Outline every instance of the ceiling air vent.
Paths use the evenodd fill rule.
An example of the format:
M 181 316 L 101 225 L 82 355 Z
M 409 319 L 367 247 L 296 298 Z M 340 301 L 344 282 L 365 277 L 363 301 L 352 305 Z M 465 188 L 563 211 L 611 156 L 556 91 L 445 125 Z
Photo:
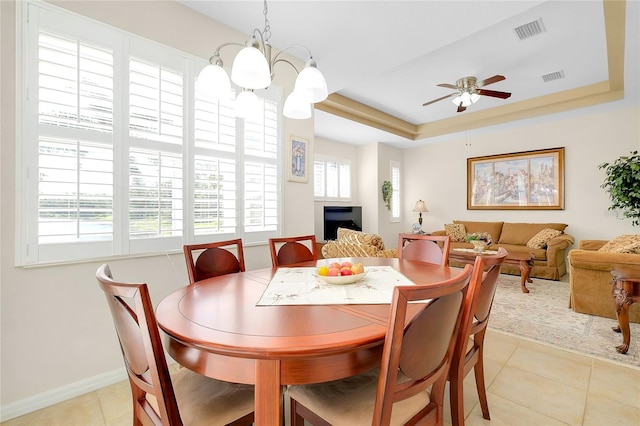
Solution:
M 519 40 L 524 40 L 538 35 L 546 31 L 541 18 L 538 19 L 538 20 L 530 22 L 521 26 L 515 28 L 514 30 Z
M 545 83 L 548 82 L 561 79 L 565 77 L 563 69 L 562 71 L 558 71 L 542 75 L 542 78 Z

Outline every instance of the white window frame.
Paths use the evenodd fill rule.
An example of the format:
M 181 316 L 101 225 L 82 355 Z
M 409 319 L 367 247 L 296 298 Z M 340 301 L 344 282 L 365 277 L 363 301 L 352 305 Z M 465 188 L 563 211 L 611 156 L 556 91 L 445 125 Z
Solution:
M 351 160 L 340 158 L 318 154 L 314 155 L 314 197 L 315 201 L 328 201 L 351 202 L 353 197 L 353 170 L 351 166 Z M 338 192 L 338 196 L 327 196 L 328 178 L 326 171 L 328 163 L 333 163 L 337 165 L 338 173 L 336 177 L 337 181 L 334 189 Z M 342 184 L 340 180 L 340 173 L 339 171 L 341 167 L 348 167 L 348 180 L 349 192 L 348 196 L 340 196 L 340 189 Z M 316 166 L 321 162 L 323 169 L 323 189 L 322 194 L 315 193 L 317 189 L 316 184 Z
M 269 237 L 279 235 L 282 221 L 282 161 L 283 143 L 282 88 L 272 85 L 268 90 L 258 91 L 258 95 L 277 104 L 277 151 L 272 159 L 246 155 L 244 151 L 244 120 L 236 117 L 236 161 L 239 166 L 250 160 L 273 165 L 276 170 L 277 200 L 270 199 L 271 216 L 269 229 L 265 231 L 245 231 L 244 216 L 244 177 L 242 166 L 237 169 L 236 209 L 238 216 L 235 232 L 224 234 L 218 233 L 195 237 L 193 225 L 193 198 L 194 188 L 193 161 L 197 151 L 193 146 L 195 87 L 197 71 L 206 65 L 207 61 L 47 3 L 28 0 L 17 5 L 17 39 L 16 150 L 16 266 L 78 262 L 114 257 L 148 255 L 180 251 L 183 244 L 242 237 L 245 244 L 266 242 Z M 38 217 L 38 140 L 40 133 L 38 115 L 38 36 L 42 24 L 51 25 L 51 30 L 85 42 L 114 49 L 113 133 L 106 133 L 105 140 L 113 147 L 113 240 L 48 244 L 39 244 Z M 131 144 L 129 135 L 128 60 L 133 51 L 136 56 L 151 60 L 156 54 L 164 62 L 171 56 L 183 76 L 183 143 L 176 150 L 182 157 L 183 189 L 182 209 L 183 223 L 181 236 L 146 238 L 138 240 L 129 238 L 128 219 L 128 190 L 129 168 L 129 149 L 140 144 Z M 142 146 L 155 144 L 142 140 Z M 277 210 L 274 224 L 273 207 Z
M 402 197 L 401 170 L 400 163 L 396 161 L 390 161 L 390 169 L 389 174 L 392 185 L 392 191 L 390 215 L 390 222 L 395 223 L 400 222 L 401 217 L 402 213 L 401 202 Z

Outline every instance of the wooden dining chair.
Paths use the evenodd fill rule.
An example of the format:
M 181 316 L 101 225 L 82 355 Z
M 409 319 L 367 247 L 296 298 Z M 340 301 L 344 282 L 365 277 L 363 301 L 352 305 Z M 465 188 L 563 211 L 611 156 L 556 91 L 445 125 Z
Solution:
M 236 384 L 215 380 L 196 373 L 186 368 L 182 368 L 172 376 L 170 375 L 161 339 L 148 289 L 146 283 L 127 283 L 115 281 L 107 264 L 103 264 L 97 271 L 96 276 L 100 287 L 105 294 L 113 319 L 124 360 L 132 392 L 134 425 L 157 425 L 170 426 L 186 424 L 211 425 L 251 425 L 254 419 L 254 388 L 250 385 Z
M 449 260 L 450 241 L 449 236 L 435 236 L 424 234 L 416 234 L 400 233 L 398 240 L 398 259 L 417 260 L 444 266 L 448 266 Z
M 450 388 L 449 388 L 452 426 L 459 426 L 464 425 L 463 383 L 467 374 L 473 369 L 475 376 L 476 387 L 484 419 L 490 420 L 484 377 L 483 356 L 485 334 L 502 265 L 508 253 L 504 248 L 499 248 L 497 255 L 485 255 L 476 257 L 471 281 L 474 291 L 467 294 L 462 325 L 458 334 L 449 375 Z
M 269 243 L 272 263 L 273 267 L 284 266 L 306 261 L 316 261 L 318 257 L 315 235 L 306 235 L 306 236 L 270 238 Z M 307 242 L 308 246 L 303 243 Z
M 189 245 L 184 245 L 183 249 L 185 257 L 190 284 L 212 277 L 239 272 L 244 272 L 245 268 L 243 248 L 241 239 L 229 240 L 209 243 Z M 231 248 L 235 246 L 237 257 L 226 248 Z M 197 258 L 194 258 L 195 252 L 198 252 Z
M 349 425 L 394 425 L 415 424 L 419 421 L 430 424 L 443 425 L 443 410 L 444 390 L 457 333 L 460 327 L 464 303 L 468 291 L 472 267 L 468 264 L 461 274 L 451 279 L 434 284 L 419 286 L 396 286 L 394 290 L 380 368 L 355 376 L 335 381 L 308 385 L 292 385 L 287 391 L 290 398 L 291 426 L 302 426 L 305 420 L 314 425 Z M 428 301 L 416 312 L 411 310 L 415 301 Z

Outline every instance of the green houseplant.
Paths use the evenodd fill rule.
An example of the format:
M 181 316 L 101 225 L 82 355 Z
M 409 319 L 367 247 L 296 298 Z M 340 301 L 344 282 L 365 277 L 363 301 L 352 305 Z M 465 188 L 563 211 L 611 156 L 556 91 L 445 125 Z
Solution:
M 382 188 L 382 192 L 383 200 L 388 210 L 390 210 L 390 204 L 392 196 L 393 188 L 391 182 L 387 180 L 386 179 L 383 183 Z
M 640 225 L 640 156 L 637 151 L 632 151 L 629 156 L 622 156 L 611 163 L 606 162 L 599 165 L 599 169 L 604 169 L 606 174 L 604 182 L 601 186 L 608 192 L 612 203 L 608 210 L 620 209 L 625 218 L 631 218 L 633 226 Z

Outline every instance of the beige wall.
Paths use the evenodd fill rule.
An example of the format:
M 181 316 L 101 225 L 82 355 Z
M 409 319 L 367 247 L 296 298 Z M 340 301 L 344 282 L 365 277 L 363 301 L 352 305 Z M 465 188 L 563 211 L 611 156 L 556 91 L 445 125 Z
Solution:
M 100 261 L 35 268 L 18 268 L 14 266 L 15 216 L 15 157 L 16 153 L 15 110 L 15 15 L 16 2 L 0 1 L 1 55 L 0 82 L 0 173 L 1 193 L 0 251 L 1 325 L 0 403 L 3 418 L 17 415 L 104 385 L 124 378 L 121 358 L 111 319 L 103 296 L 96 285 L 95 273 Z M 219 43 L 235 40 L 243 43 L 247 36 L 225 27 L 174 2 L 160 1 L 129 2 L 74 1 L 56 3 L 72 10 L 207 59 Z M 149 282 L 152 299 L 156 302 L 187 281 L 182 253 L 161 254 L 149 257 L 109 259 L 114 274 L 127 280 Z M 312 180 L 307 184 L 287 182 L 284 178 L 284 234 L 289 235 L 313 233 L 314 229 Z M 271 265 L 267 244 L 244 248 L 247 269 L 267 268 Z M 305 120 L 285 120 L 284 140 L 291 134 L 307 138 L 313 148 L 313 119 Z M 279 74 L 277 68 L 275 83 L 284 88 L 285 97 L 293 87 L 294 78 L 290 70 Z
M 631 220 L 620 220 L 607 211 L 609 204 L 608 196 L 600 186 L 604 179 L 604 172 L 598 169 L 598 165 L 640 148 L 640 109 L 638 105 L 630 106 L 623 101 L 612 103 L 547 117 L 519 122 L 517 126 L 502 126 L 440 139 L 438 142 L 417 148 L 404 150 L 405 183 L 405 196 L 411 200 L 423 197 L 431 211 L 423 215 L 423 230 L 444 229 L 444 225 L 455 219 L 520 222 L 563 222 L 569 225 L 566 231 L 577 239 L 607 239 L 623 233 L 638 233 L 638 229 L 631 227 Z M 565 210 L 466 210 L 466 158 L 565 146 Z M 416 213 L 405 210 L 404 223 L 415 223 Z
M 524 221 L 561 221 L 569 224 L 567 231 L 578 238 L 608 238 L 623 233 L 637 233 L 628 220 L 622 221 L 607 214 L 608 198 L 600 186 L 603 175 L 596 166 L 640 147 L 639 105 L 623 107 L 617 102 L 568 114 L 558 115 L 436 140 L 426 146 L 399 151 L 375 144 L 359 147 L 313 139 L 312 120 L 286 121 L 285 140 L 291 134 L 308 138 L 313 148 L 320 153 L 343 152 L 357 164 L 357 190 L 352 203 L 373 207 L 365 210 L 364 225 L 385 235 L 385 243 L 393 247 L 396 231 L 381 218 L 388 214 L 381 200 L 380 187 L 388 172 L 388 156 L 398 157 L 404 169 L 404 196 L 401 228 L 407 230 L 416 220 L 416 213 L 410 212 L 413 204 L 419 197 L 426 201 L 431 212 L 424 214 L 424 230 L 440 229 L 453 219 Z M 24 269 L 14 267 L 15 215 L 15 99 L 14 2 L 0 1 L 1 36 L 0 99 L 0 201 L 1 377 L 0 402 L 3 416 L 24 412 L 123 378 L 122 361 L 108 311 L 94 278 L 99 262 Z M 477 156 L 553 147 L 565 146 L 566 209 L 562 211 L 466 211 L 466 158 Z M 67 7 L 206 58 L 216 43 L 233 39 L 242 41 L 246 37 L 171 2 L 158 2 L 153 6 L 154 16 L 148 16 L 150 2 L 68 2 Z M 152 298 L 156 302 L 186 281 L 183 257 L 179 253 L 131 259 L 110 259 L 114 274 L 132 281 L 147 281 L 150 285 Z M 323 231 L 318 226 L 318 203 L 313 202 L 312 178 L 308 184 L 288 183 L 285 178 L 284 199 L 284 233 L 289 235 Z M 252 269 L 270 266 L 268 249 L 263 245 L 246 248 L 247 268 Z

